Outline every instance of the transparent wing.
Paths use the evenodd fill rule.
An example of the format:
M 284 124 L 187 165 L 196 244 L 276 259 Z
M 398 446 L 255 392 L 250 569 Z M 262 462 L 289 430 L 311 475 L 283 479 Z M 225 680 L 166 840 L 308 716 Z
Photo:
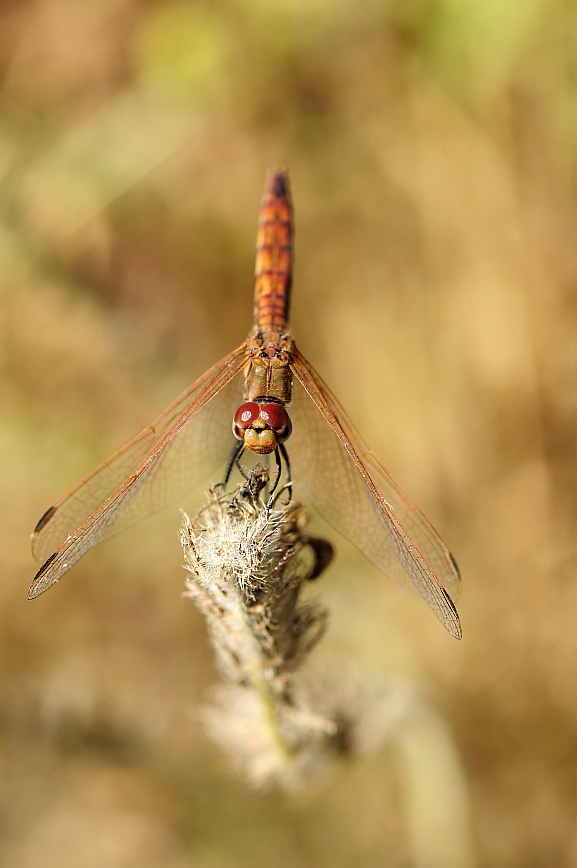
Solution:
M 45 512 L 37 524 L 31 536 L 32 553 L 35 559 L 41 563 L 64 542 L 68 535 L 84 522 L 107 497 L 120 486 L 122 482 L 136 470 L 151 451 L 156 441 L 153 428 L 148 426 L 76 485 Z
M 419 594 L 426 601 L 449 632 L 458 639 L 462 636 L 459 618 L 451 596 L 459 597 L 460 577 L 456 561 L 426 518 L 379 464 L 367 448 L 319 376 L 296 349 L 292 369 L 302 389 L 295 384 L 290 412 L 293 424 L 293 434 L 288 444 L 293 478 L 328 521 L 354 543 L 376 566 L 397 583 Z
M 231 420 L 240 400 L 242 383 L 235 379 L 246 362 L 246 349 L 244 344 L 208 371 L 146 428 L 75 486 L 40 519 L 33 535 L 33 553 L 44 558 L 52 551 L 32 583 L 28 598 L 37 596 L 49 587 L 87 551 L 96 544 L 183 496 L 226 460 L 235 443 L 231 429 Z
M 41 564 L 130 476 L 138 469 L 144 460 L 171 429 L 186 410 L 228 364 L 233 364 L 237 354 L 245 348 L 240 348 L 210 369 L 184 392 L 144 429 L 82 479 L 51 507 L 46 511 L 37 524 L 31 537 L 33 555 Z M 224 395 L 221 400 L 216 399 L 216 404 L 209 413 L 205 411 L 204 427 L 198 429 L 197 433 L 200 438 L 205 428 L 206 452 L 210 451 L 214 436 L 212 417 L 219 416 L 220 404 L 225 400 Z M 195 462 L 195 467 L 199 467 L 201 462 Z M 102 534 L 101 539 L 110 534 Z

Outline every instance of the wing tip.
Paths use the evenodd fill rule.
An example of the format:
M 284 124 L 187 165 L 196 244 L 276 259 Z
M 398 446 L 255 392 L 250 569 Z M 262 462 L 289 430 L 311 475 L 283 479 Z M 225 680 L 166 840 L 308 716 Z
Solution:
M 454 568 L 458 578 L 460 582 L 462 579 L 461 571 L 454 555 L 451 551 L 448 551 L 448 553 L 451 563 Z
M 462 628 L 460 618 L 456 607 L 447 591 L 443 588 L 441 588 L 445 601 L 449 608 L 452 617 L 443 621 L 444 625 L 448 631 L 455 639 L 460 640 L 462 639 Z
M 459 619 L 454 626 L 454 629 L 450 630 L 450 633 L 452 637 L 459 641 L 461 641 L 463 637 L 461 624 Z
M 37 597 L 45 591 L 48 588 L 41 583 L 39 581 L 57 556 L 58 555 L 58 551 L 52 554 L 44 563 L 40 568 L 33 579 L 28 592 L 28 600 L 31 600 Z
M 57 510 L 56 506 L 53 505 L 47 509 L 40 518 L 35 526 L 31 536 L 33 538 L 43 529 L 53 516 Z

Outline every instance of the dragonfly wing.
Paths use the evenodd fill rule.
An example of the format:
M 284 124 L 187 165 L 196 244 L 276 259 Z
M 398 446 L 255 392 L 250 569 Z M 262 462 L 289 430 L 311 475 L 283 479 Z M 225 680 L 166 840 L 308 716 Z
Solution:
M 231 429 L 231 419 L 240 400 L 242 386 L 236 377 L 246 363 L 246 349 L 244 344 L 208 371 L 137 436 L 80 482 L 41 518 L 33 535 L 33 550 L 36 557 L 52 551 L 32 583 L 29 598 L 37 596 L 49 587 L 87 551 L 99 542 L 173 502 L 194 487 L 226 460 L 235 443 Z
M 111 492 L 115 491 L 127 477 L 136 470 L 151 451 L 156 441 L 153 428 L 148 426 L 78 483 L 58 501 L 46 511 L 38 522 L 31 536 L 32 553 L 35 559 L 41 563 L 81 524 L 86 520 Z
M 347 537 L 384 573 L 399 584 L 416 592 L 426 601 L 449 632 L 457 638 L 461 637 L 460 621 L 451 596 L 457 597 L 460 584 L 460 576 L 455 560 L 429 522 L 374 458 L 317 373 L 297 349 L 292 362 L 293 373 L 303 389 L 294 388 L 291 409 L 293 432 L 290 443 L 290 456 L 295 481 L 326 518 Z M 320 412 L 314 412 L 313 403 Z

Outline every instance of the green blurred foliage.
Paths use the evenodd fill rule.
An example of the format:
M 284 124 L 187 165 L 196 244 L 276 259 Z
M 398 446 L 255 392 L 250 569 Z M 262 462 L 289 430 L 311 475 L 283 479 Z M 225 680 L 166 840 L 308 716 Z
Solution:
M 150 7 L 141 17 L 134 41 L 136 80 L 146 88 L 164 91 L 167 95 L 193 98 L 211 94 L 219 84 L 228 51 L 228 35 L 220 18 L 208 9 L 186 2 L 173 2 Z
M 550 5 L 542 0 L 488 0 L 484 4 L 473 0 L 442 0 L 435 4 L 423 34 L 423 42 L 426 56 L 452 88 L 466 98 L 474 102 L 483 101 L 499 92 L 510 81 L 511 74 L 527 46 L 532 40 Z

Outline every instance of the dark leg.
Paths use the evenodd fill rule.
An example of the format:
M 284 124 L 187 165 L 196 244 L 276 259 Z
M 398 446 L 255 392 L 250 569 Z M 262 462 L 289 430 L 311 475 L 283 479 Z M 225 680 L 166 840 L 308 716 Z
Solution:
M 244 474 L 240 468 L 238 462 L 244 450 L 244 441 L 239 441 L 235 446 L 227 468 L 223 482 L 220 484 L 224 487 L 228 484 L 233 467 L 237 466 L 244 478 Z
M 240 463 L 240 457 L 244 450 L 244 446 L 235 456 L 234 460 L 234 464 L 242 477 L 246 481 L 248 481 L 250 477 L 245 473 Z
M 281 454 L 286 466 L 287 481 L 283 487 L 283 490 L 287 489 L 287 497 L 286 504 L 287 506 L 290 502 L 292 494 L 292 480 L 290 460 L 284 444 L 280 444 L 280 448 Z
M 277 471 L 276 476 L 274 482 L 269 491 L 268 506 L 270 509 L 273 505 L 274 501 L 274 493 L 279 483 L 282 471 L 282 466 L 280 453 L 278 446 L 275 450 L 275 458 L 277 467 Z M 282 445 L 280 445 L 280 449 L 283 449 Z
M 287 481 L 286 486 L 291 487 L 292 485 L 291 469 L 290 460 L 284 444 L 279 445 L 282 457 L 285 461 L 287 476 Z

